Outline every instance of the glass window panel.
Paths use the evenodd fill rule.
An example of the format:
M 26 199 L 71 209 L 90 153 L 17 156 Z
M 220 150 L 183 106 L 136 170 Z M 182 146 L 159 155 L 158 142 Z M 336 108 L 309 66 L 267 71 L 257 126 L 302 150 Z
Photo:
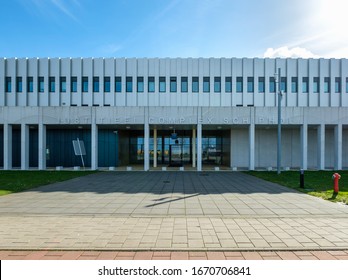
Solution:
M 340 77 L 336 77 L 335 80 L 335 93 L 340 93 L 341 91 L 341 79 Z
M 177 92 L 177 78 L 175 77 L 170 77 L 170 92 Z
M 99 92 L 99 77 L 93 77 L 93 92 Z
M 302 92 L 304 93 L 308 93 L 309 89 L 309 81 L 308 77 L 303 77 L 302 80 Z
M 71 77 L 71 92 L 77 92 L 77 77 Z
M 199 92 L 199 77 L 192 77 L 192 92 Z
M 225 92 L 232 92 L 232 77 L 225 77 Z
M 44 77 L 38 77 L 38 84 L 39 92 L 44 92 Z
M 314 77 L 313 80 L 313 92 L 315 93 L 319 93 L 320 88 L 319 81 L 319 77 Z
M 286 77 L 281 77 L 281 91 L 286 93 L 287 91 L 287 81 Z
M 188 78 L 186 77 L 181 77 L 181 92 L 188 92 Z
M 60 77 L 60 92 L 66 92 L 66 77 Z
M 348 93 L 348 78 L 346 78 L 346 93 Z
M 297 93 L 298 91 L 298 78 L 296 77 L 292 77 L 291 80 L 291 92 L 293 93 Z
M 263 77 L 259 77 L 258 80 L 258 92 L 260 93 L 264 93 L 265 91 L 265 78 Z
M 221 92 L 221 77 L 214 77 L 214 92 Z
M 254 78 L 252 77 L 248 77 L 247 80 L 247 92 L 249 93 L 253 93 L 254 91 Z
M 51 92 L 55 92 L 55 77 L 49 77 L 49 91 Z
M 210 77 L 203 77 L 203 92 L 210 92 Z
M 155 92 L 155 77 L 148 77 L 148 92 Z
M 324 80 L 324 93 L 329 93 L 330 91 L 330 79 L 329 77 L 325 77 Z
M 137 92 L 144 92 L 144 77 L 137 77 Z
M 11 92 L 12 90 L 11 77 L 6 77 L 5 80 L 5 92 Z
M 237 77 L 236 80 L 236 91 L 237 93 L 241 93 L 243 90 L 243 77 Z
M 117 92 L 121 92 L 122 90 L 122 81 L 121 77 L 117 76 L 116 78 L 115 76 L 115 91 Z
M 271 93 L 275 93 L 276 91 L 276 86 L 275 79 L 274 77 L 270 77 L 269 80 L 269 92 Z
M 22 77 L 16 77 L 16 91 L 18 92 L 22 92 Z
M 88 77 L 82 77 L 82 92 L 88 92 Z
M 126 77 L 126 92 L 133 92 L 133 90 L 132 77 Z
M 110 85 L 110 77 L 104 77 L 104 92 L 110 92 L 111 88 L 110 90 L 111 83 Z
M 166 82 L 165 77 L 159 77 L 159 92 L 165 92 L 166 90 Z
M 33 77 L 28 77 L 27 80 L 27 88 L 28 92 L 33 92 Z

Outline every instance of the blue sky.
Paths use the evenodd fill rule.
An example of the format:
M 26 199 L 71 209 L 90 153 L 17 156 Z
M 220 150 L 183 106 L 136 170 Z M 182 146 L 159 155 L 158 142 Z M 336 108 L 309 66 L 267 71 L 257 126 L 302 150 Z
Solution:
M 0 30 L 2 38 L 0 42 L 0 56 L 5 57 L 265 57 L 348 57 L 348 19 L 346 15 L 348 0 L 136 0 L 1 0 Z

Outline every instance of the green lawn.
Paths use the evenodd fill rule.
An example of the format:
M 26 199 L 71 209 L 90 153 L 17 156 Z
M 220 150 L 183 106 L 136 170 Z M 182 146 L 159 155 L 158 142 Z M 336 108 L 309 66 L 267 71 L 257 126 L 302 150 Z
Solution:
M 306 171 L 304 177 L 305 187 L 300 189 L 300 175 L 299 171 L 284 171 L 279 175 L 275 172 L 265 172 L 249 171 L 244 173 L 246 173 L 260 178 L 269 181 L 298 190 L 299 191 L 328 200 L 342 202 L 348 204 L 348 171 L 337 171 L 341 175 L 341 178 L 339 182 L 339 193 L 336 198 L 333 198 L 333 183 L 332 176 L 336 171 Z
M 95 173 L 95 171 L 0 171 L 0 196 L 12 193 L 26 190 L 40 186 L 62 181 L 68 180 L 77 177 L 84 176 L 90 174 Z

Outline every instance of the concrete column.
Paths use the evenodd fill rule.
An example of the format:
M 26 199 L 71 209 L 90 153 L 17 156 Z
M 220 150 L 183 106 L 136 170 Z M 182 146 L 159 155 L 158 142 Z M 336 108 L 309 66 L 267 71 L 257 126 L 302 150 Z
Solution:
M 254 170 L 255 168 L 255 124 L 250 124 L 249 127 L 249 170 Z
M 4 170 L 11 170 L 12 168 L 12 125 L 6 124 L 4 124 L 4 140 L 3 138 L 4 144 Z
M 192 167 L 195 168 L 196 166 L 196 130 L 197 129 L 193 128 L 192 133 Z
M 302 124 L 304 125 L 301 125 L 300 133 L 301 141 L 301 168 L 305 170 L 307 170 L 308 150 L 308 125 L 306 124 Z
M 154 128 L 154 160 L 153 164 L 154 168 L 157 167 L 157 130 L 158 129 Z
M 97 170 L 98 168 L 98 127 L 94 120 L 92 120 L 91 129 L 91 169 L 93 170 Z
M 144 125 L 144 171 L 148 171 L 149 169 L 150 164 L 149 153 L 149 142 L 150 132 L 149 125 L 150 124 L 146 123 Z
M 342 170 L 342 124 L 339 124 L 334 127 L 335 149 L 335 152 L 334 167 L 335 170 Z
M 318 158 L 318 170 L 324 170 L 325 168 L 325 126 L 326 125 L 322 124 L 318 126 L 317 135 L 317 146 L 318 152 L 317 150 Z
M 29 126 L 25 124 L 21 124 L 21 169 L 24 170 L 28 170 L 29 168 Z
M 45 170 L 46 168 L 46 125 L 39 123 L 38 130 L 38 137 L 39 153 L 38 157 L 39 163 L 38 161 L 39 166 L 39 170 Z
M 200 122 L 197 126 L 197 171 L 202 171 L 202 125 Z

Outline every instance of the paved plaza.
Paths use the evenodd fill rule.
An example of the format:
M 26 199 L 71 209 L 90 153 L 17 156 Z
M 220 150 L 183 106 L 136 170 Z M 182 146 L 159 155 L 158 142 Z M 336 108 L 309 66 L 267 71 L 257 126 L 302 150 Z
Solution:
M 102 172 L 34 189 L 24 192 L 0 197 L 0 250 L 62 250 L 171 251 L 243 251 L 340 250 L 345 253 L 348 248 L 348 206 L 321 200 L 240 172 Z

